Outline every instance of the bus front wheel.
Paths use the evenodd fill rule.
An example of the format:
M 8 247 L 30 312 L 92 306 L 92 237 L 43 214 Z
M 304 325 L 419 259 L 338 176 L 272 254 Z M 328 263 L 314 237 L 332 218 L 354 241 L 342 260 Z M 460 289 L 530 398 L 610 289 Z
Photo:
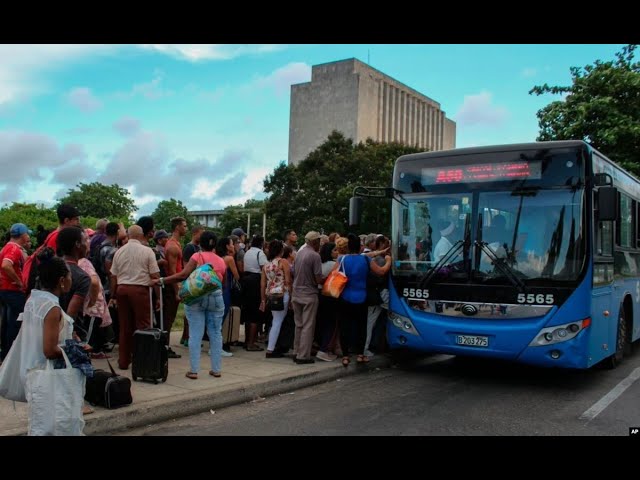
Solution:
M 606 359 L 605 360 L 605 367 L 609 369 L 614 369 L 622 362 L 625 352 L 628 351 L 628 333 L 625 309 L 623 305 L 621 305 L 619 310 L 616 340 L 616 348 L 615 353 Z

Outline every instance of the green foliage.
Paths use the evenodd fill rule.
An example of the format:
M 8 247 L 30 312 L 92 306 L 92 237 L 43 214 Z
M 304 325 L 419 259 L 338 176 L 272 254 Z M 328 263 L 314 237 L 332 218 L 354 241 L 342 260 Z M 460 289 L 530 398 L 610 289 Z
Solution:
M 66 203 L 75 206 L 80 212 L 83 217 L 104 218 L 111 220 L 117 218 L 130 218 L 134 212 L 138 210 L 128 190 L 119 186 L 118 184 L 109 185 L 105 185 L 98 182 L 87 184 L 81 183 L 77 184 L 77 189 L 69 189 L 67 195 L 59 200 L 59 204 Z M 94 221 L 93 226 L 86 224 L 93 229 L 95 225 Z
M 623 167 L 640 176 L 640 62 L 633 62 L 636 45 L 628 45 L 616 54 L 617 59 L 605 62 L 599 60 L 583 68 L 571 67 L 572 86 L 550 86 L 546 84 L 532 88 L 530 94 L 540 95 L 549 93 L 565 95 L 565 99 L 552 102 L 537 113 L 540 129 L 538 140 L 552 140 L 581 139 L 586 141 Z
M 172 232 L 170 222 L 173 217 L 184 217 L 187 221 L 187 225 L 191 228 L 191 220 L 188 216 L 188 209 L 181 201 L 171 198 L 168 200 L 161 200 L 151 216 L 153 217 L 156 230 L 163 229 L 167 231 L 170 235 Z
M 44 205 L 15 202 L 0 208 L 0 245 L 5 245 L 6 235 L 14 223 L 23 223 L 34 232 L 31 237 L 32 245 L 36 246 L 36 229 L 38 225 L 42 225 L 45 229 L 49 230 L 57 228 L 58 222 L 55 209 L 45 207 Z
M 410 147 L 397 143 L 381 143 L 370 140 L 356 144 L 339 132 L 333 131 L 327 140 L 296 166 L 281 163 L 264 181 L 264 190 L 270 195 L 266 201 L 267 213 L 279 233 L 293 227 L 302 238 L 309 229 L 329 233 L 333 231 L 344 233 L 348 230 L 348 208 L 349 200 L 356 186 L 391 186 L 393 167 L 397 158 L 402 155 L 422 151 L 416 147 Z M 364 202 L 362 223 L 359 228 L 361 232 L 390 233 L 390 215 L 391 199 L 378 200 L 370 199 Z

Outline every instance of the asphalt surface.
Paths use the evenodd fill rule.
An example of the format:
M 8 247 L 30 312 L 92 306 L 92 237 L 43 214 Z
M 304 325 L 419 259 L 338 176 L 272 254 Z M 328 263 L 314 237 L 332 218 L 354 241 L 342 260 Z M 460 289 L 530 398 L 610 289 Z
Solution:
M 592 435 L 628 435 L 629 427 L 640 427 L 640 348 L 636 347 L 636 352 L 614 371 L 597 368 L 586 371 L 574 371 L 541 369 L 507 363 L 439 355 L 405 362 L 391 368 L 377 370 L 315 386 L 215 411 L 118 433 L 122 435 L 198 436 L 203 435 L 511 435 Z

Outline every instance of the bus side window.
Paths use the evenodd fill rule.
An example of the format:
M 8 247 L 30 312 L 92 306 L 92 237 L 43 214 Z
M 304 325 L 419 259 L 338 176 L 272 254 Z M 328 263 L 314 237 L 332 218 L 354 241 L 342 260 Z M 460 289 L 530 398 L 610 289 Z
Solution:
M 613 226 L 611 221 L 606 221 L 604 222 L 598 222 L 597 234 L 596 249 L 596 254 L 603 256 L 613 256 Z

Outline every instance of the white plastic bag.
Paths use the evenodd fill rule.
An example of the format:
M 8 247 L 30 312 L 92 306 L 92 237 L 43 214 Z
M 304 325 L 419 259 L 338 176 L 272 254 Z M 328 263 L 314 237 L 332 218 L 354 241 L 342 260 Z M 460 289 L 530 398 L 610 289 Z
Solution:
M 21 402 L 27 402 L 26 398 L 24 384 L 24 378 L 22 378 L 21 371 L 23 343 L 22 339 L 23 335 L 23 329 L 20 330 L 0 369 L 0 396 L 10 400 Z
M 28 436 L 81 436 L 85 424 L 82 412 L 86 378 L 80 369 L 72 367 L 66 354 L 62 349 L 63 356 L 66 364 L 66 369 L 53 369 L 53 360 L 47 360 L 45 368 L 30 369 L 27 374 L 25 388 L 29 414 L 29 421 Z

